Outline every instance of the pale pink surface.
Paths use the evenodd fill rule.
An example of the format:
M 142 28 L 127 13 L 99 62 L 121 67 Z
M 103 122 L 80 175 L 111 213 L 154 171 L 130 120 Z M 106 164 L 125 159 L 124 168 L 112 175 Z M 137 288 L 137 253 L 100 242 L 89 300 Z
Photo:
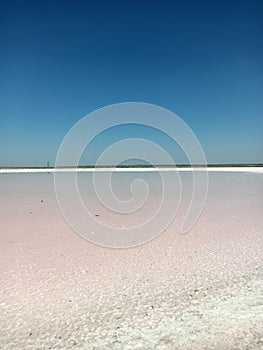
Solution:
M 179 212 L 176 220 L 167 230 L 153 241 L 137 248 L 126 250 L 107 249 L 92 244 L 79 237 L 66 223 L 57 206 L 53 186 L 53 174 L 17 175 L 0 175 L 0 207 L 1 217 L 0 228 L 1 258 L 0 341 L 3 349 L 198 349 L 263 349 L 263 300 L 262 287 L 263 225 L 262 217 L 263 201 L 263 176 L 259 174 L 210 174 L 210 188 L 207 203 L 202 215 L 190 233 L 181 236 L 179 229 L 184 212 L 184 202 Z M 94 213 L 99 212 L 101 219 L 108 214 L 94 200 Z

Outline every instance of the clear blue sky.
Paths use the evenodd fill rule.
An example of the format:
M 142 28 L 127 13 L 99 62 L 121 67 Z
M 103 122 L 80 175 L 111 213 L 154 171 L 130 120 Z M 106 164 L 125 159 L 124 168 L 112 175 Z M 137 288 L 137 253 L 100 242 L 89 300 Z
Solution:
M 185 120 L 197 135 L 204 149 L 209 163 L 263 162 L 263 44 L 263 0 L 167 1 L 105 1 L 55 0 L 25 1 L 1 0 L 0 8 L 0 166 L 39 166 L 54 162 L 57 150 L 65 134 L 81 117 L 94 110 L 109 104 L 130 101 L 148 102 L 168 108 Z M 146 132 L 134 127 L 129 129 L 119 129 L 106 136 L 106 140 L 94 143 L 89 162 L 93 162 L 102 145 L 123 137 L 146 135 L 153 139 L 157 136 L 150 131 Z M 163 137 L 160 141 L 172 152 L 172 144 Z

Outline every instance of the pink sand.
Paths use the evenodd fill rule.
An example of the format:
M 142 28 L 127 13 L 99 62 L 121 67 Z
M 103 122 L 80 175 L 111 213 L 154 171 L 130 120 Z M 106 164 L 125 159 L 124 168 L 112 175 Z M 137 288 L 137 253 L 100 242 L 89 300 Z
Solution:
M 0 286 L 0 339 L 1 349 L 140 349 L 263 349 L 263 224 L 263 174 L 215 173 L 210 175 L 210 186 L 207 203 L 201 217 L 189 234 L 181 235 L 179 231 L 185 207 L 181 207 L 174 223 L 162 234 L 151 242 L 136 248 L 124 250 L 107 249 L 92 244 L 75 234 L 65 221 L 57 205 L 53 187 L 53 174 L 0 174 L 0 206 L 1 218 L 0 225 L 1 261 Z M 94 207 L 94 212 L 99 211 L 100 207 Z

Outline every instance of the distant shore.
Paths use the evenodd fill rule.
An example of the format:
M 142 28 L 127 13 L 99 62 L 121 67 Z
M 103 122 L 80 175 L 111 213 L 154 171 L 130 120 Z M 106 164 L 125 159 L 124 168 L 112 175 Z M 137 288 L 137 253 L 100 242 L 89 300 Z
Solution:
M 53 167 L 0 167 L 0 173 L 46 173 L 53 172 L 87 172 L 102 171 L 106 172 L 110 171 L 121 172 L 128 172 L 132 171 L 139 172 L 167 171 L 172 171 L 176 170 L 181 172 L 182 171 L 207 171 L 211 172 L 215 171 L 232 172 L 252 172 L 263 173 L 263 164 L 210 164 L 206 165 L 141 165 L 125 165 L 111 166 L 107 165 L 103 166 L 82 166 L 74 167 L 76 166 Z
M 8 166 L 0 167 L 1 171 L 3 169 L 48 169 L 53 170 L 61 168 L 66 169 L 70 169 L 74 168 L 81 169 L 107 168 L 174 168 L 176 165 L 176 168 L 202 168 L 207 167 L 211 168 L 216 167 L 263 167 L 263 163 L 258 163 L 252 164 L 254 163 L 228 164 L 213 163 L 211 164 L 179 164 L 173 165 L 175 164 L 158 164 L 154 165 L 148 164 L 123 165 L 93 165 L 71 166 L 63 166 L 55 167 L 49 166 L 51 167 L 45 166 L 23 166 L 25 167 Z

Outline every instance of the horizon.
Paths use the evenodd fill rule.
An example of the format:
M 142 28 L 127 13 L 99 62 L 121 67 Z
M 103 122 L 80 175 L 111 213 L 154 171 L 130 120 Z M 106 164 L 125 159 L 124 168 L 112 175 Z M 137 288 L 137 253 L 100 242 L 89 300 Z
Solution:
M 220 163 L 198 164 L 144 164 L 138 164 L 134 163 L 136 164 L 116 165 L 82 165 L 76 166 L 72 165 L 58 166 L 38 166 L 40 167 L 34 166 L 21 167 L 15 166 L 8 166 L 4 167 L 0 166 L 0 169 L 50 169 L 83 168 L 137 168 L 135 167 L 141 168 L 158 167 L 162 168 L 169 167 L 197 167 L 195 168 L 202 167 L 263 167 L 263 163 Z

